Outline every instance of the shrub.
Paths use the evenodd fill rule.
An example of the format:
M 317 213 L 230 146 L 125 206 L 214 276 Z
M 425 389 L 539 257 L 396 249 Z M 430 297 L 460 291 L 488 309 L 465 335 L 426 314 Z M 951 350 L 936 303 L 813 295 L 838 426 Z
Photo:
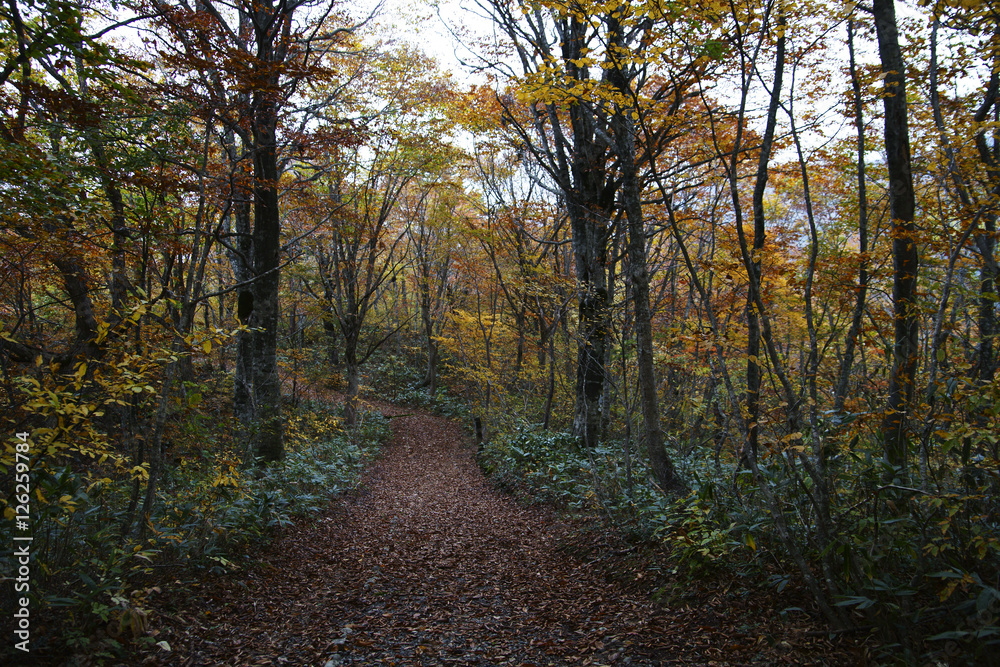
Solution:
M 376 413 L 364 414 L 359 427 L 345 431 L 331 406 L 307 403 L 288 418 L 286 460 L 257 471 L 244 462 L 223 422 L 202 417 L 203 401 L 179 401 L 178 419 L 172 422 L 172 439 L 185 444 L 173 447 L 174 466 L 167 466 L 150 516 L 142 518 L 143 532 L 123 532 L 137 478 L 128 468 L 118 465 L 75 467 L 72 457 L 63 457 L 64 464 L 38 463 L 32 471 L 33 499 L 31 520 L 33 564 L 31 598 L 33 608 L 62 619 L 53 626 L 67 628 L 59 637 L 33 636 L 32 646 L 41 650 L 47 641 L 59 652 L 72 651 L 90 656 L 97 662 L 122 659 L 129 643 L 149 640 L 144 636 L 163 567 L 205 569 L 221 573 L 235 567 L 235 550 L 298 518 L 323 509 L 334 496 L 357 487 L 362 469 L 389 434 L 388 421 Z M 9 502 L 0 523 L 3 534 L 14 534 L 14 515 Z M 13 555 L 10 551 L 0 554 L 0 567 L 14 571 Z M 4 595 L 4 605 L 9 607 L 11 596 Z

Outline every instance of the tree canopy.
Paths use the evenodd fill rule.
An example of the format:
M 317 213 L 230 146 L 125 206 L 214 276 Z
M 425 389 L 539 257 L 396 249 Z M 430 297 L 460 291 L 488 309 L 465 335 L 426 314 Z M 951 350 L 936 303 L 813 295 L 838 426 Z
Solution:
M 92 610 L 91 601 L 67 592 L 76 580 L 116 582 L 92 596 L 137 590 L 151 570 L 133 560 L 203 557 L 232 534 L 265 530 L 279 496 L 267 482 L 310 460 L 303 443 L 336 431 L 348 442 L 366 427 L 365 396 L 450 406 L 471 424 L 484 468 L 547 490 L 669 550 L 675 559 L 765 571 L 777 587 L 799 580 L 822 620 L 837 633 L 864 629 L 915 661 L 987 653 L 998 625 L 1000 410 L 997 231 L 1000 196 L 1000 6 L 991 1 L 786 4 L 780 1 L 477 0 L 472 10 L 491 30 L 467 38 L 468 72 L 447 72 L 426 53 L 347 4 L 320 1 L 12 0 L 0 12 L 0 362 L 8 433 L 1 462 L 5 533 L 16 534 L 26 505 L 13 483 L 29 441 L 34 544 L 45 553 L 33 603 Z M 308 412 L 324 390 L 343 396 L 343 414 Z

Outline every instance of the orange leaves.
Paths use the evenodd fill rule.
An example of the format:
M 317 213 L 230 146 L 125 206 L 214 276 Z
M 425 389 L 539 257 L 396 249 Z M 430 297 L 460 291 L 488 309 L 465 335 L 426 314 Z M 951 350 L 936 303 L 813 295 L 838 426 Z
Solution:
M 457 97 L 452 108 L 452 117 L 463 126 L 476 135 L 484 135 L 488 136 L 496 132 L 502 125 L 501 116 L 503 112 L 503 107 L 497 98 L 497 94 L 491 86 L 474 85 L 467 91 Z

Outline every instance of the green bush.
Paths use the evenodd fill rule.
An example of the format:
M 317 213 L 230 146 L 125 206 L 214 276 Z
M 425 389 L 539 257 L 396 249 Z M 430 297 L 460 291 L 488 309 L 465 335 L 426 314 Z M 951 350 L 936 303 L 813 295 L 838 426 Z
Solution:
M 728 502 L 720 497 L 720 485 L 708 457 L 699 452 L 685 457 L 676 457 L 677 468 L 694 490 L 682 498 L 666 498 L 653 486 L 647 464 L 633 452 L 631 456 L 631 476 L 623 442 L 609 442 L 590 450 L 579 448 L 577 438 L 565 433 L 527 431 L 495 440 L 478 453 L 481 467 L 500 487 L 523 494 L 532 500 L 554 503 L 565 508 L 598 515 L 632 538 L 667 545 L 677 557 L 681 566 L 698 568 L 723 562 L 723 557 L 740 550 L 751 555 L 757 550 L 755 535 L 763 529 L 761 514 L 747 511 L 734 513 Z

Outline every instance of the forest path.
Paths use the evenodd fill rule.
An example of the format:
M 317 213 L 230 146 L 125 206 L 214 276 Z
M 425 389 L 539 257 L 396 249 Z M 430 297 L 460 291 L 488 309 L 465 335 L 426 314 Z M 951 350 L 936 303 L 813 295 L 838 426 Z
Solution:
M 599 665 L 746 664 L 760 660 L 755 639 L 728 626 L 725 616 L 702 608 L 663 609 L 605 579 L 599 571 L 566 551 L 568 528 L 543 509 L 521 507 L 489 486 L 476 464 L 460 427 L 444 419 L 387 405 L 376 406 L 392 418 L 393 436 L 382 457 L 365 475 L 364 491 L 334 505 L 328 513 L 290 527 L 262 555 L 264 566 L 208 584 L 196 604 L 175 616 L 170 638 L 173 648 L 171 664 L 200 665 L 498 665 Z

